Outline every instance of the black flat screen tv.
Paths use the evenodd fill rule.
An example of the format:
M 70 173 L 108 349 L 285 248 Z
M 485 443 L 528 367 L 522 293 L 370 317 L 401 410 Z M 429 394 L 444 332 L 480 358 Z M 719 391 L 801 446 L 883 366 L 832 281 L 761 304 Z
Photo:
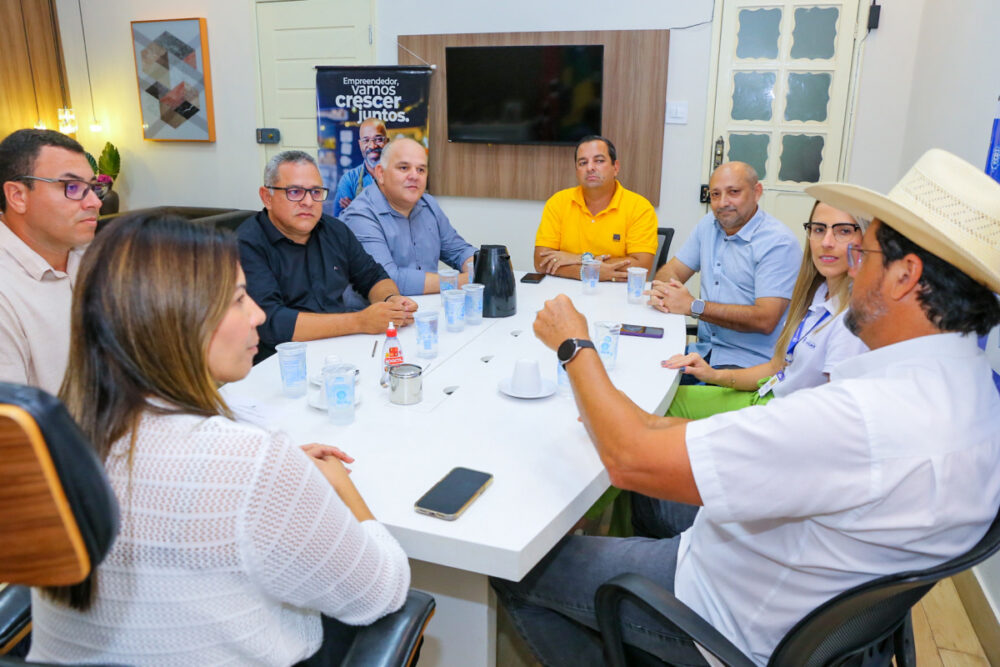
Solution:
M 583 136 L 601 133 L 603 62 L 604 45 L 552 45 L 542 46 L 446 47 L 447 129 L 449 142 L 574 145 Z

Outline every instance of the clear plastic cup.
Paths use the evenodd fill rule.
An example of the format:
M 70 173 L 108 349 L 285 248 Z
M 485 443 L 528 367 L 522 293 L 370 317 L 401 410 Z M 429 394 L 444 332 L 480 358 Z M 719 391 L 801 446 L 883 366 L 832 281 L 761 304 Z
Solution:
M 581 274 L 582 290 L 583 294 L 597 294 L 598 288 L 601 261 L 596 259 L 586 259 L 582 261 Z
M 593 322 L 593 340 L 604 366 L 608 370 L 615 368 L 621 324 L 617 322 L 601 321 Z
M 458 289 L 458 281 L 459 271 L 450 268 L 446 268 L 439 271 L 439 290 L 441 295 L 442 305 L 444 307 L 444 296 L 447 291 Z
M 278 354 L 282 385 L 282 393 L 286 396 L 293 398 L 306 396 L 307 388 L 306 343 L 302 342 L 287 342 L 276 345 L 276 350 Z
M 627 299 L 628 303 L 642 303 L 644 299 L 643 293 L 648 272 L 646 268 L 640 267 L 629 267 L 627 270 L 628 275 L 627 292 Z
M 463 290 L 465 294 L 465 321 L 467 325 L 478 325 L 482 323 L 483 319 L 483 307 L 484 285 L 476 283 L 470 283 L 463 286 Z
M 569 379 L 568 374 L 561 361 L 556 360 L 557 372 L 557 386 L 558 392 L 561 396 L 568 397 L 572 397 L 572 387 Z
M 463 290 L 452 290 L 441 293 L 445 303 L 445 307 L 446 327 L 448 331 L 457 332 L 463 331 L 465 326 L 465 294 Z
M 333 424 L 344 425 L 353 423 L 355 415 L 355 385 L 356 367 L 348 364 L 327 365 L 323 370 L 324 390 L 329 419 Z
M 417 356 L 424 358 L 435 358 L 438 354 L 438 327 L 439 319 L 437 310 L 418 310 L 414 315 L 417 339 Z

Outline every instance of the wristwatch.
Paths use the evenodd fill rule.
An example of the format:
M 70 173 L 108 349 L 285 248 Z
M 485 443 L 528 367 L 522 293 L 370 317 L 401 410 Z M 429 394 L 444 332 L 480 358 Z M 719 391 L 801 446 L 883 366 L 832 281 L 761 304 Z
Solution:
M 692 301 L 690 308 L 691 312 L 691 316 L 695 319 L 699 319 L 703 313 L 705 308 L 705 301 L 697 298 Z
M 565 368 L 568 363 L 573 360 L 580 350 L 586 348 L 597 349 L 592 341 L 586 339 L 570 338 L 561 343 L 557 351 L 557 356 L 560 363 Z

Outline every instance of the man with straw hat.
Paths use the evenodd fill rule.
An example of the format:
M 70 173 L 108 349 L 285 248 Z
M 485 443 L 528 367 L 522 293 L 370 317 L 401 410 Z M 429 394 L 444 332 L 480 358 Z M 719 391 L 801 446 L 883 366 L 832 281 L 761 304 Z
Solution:
M 594 351 L 585 345 L 588 324 L 564 294 L 548 302 L 533 325 L 537 336 L 557 352 L 571 379 L 581 418 L 616 486 L 656 497 L 704 506 L 690 529 L 670 539 L 567 537 L 519 583 L 495 579 L 492 584 L 528 643 L 545 664 L 602 664 L 592 600 L 598 585 L 620 573 L 637 572 L 668 588 L 759 664 L 764 664 L 783 635 L 812 609 L 845 590 L 885 574 L 934 566 L 971 548 L 985 533 L 1000 505 L 1000 402 L 986 358 L 975 339 L 1000 322 L 1000 306 L 993 292 L 1000 292 L 1000 186 L 974 167 L 943 150 L 927 152 L 887 196 L 847 184 L 815 185 L 806 191 L 830 205 L 873 220 L 860 245 L 850 250 L 854 288 L 847 322 L 871 350 L 834 368 L 830 383 L 739 411 L 693 422 L 648 415 L 615 390 Z M 625 641 L 676 664 L 706 664 L 695 647 L 633 608 L 623 608 Z

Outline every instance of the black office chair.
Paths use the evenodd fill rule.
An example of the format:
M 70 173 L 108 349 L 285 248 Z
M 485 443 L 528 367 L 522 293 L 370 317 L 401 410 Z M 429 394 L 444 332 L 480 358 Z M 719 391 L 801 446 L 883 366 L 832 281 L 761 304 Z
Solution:
M 660 227 L 657 229 L 658 243 L 658 249 L 654 265 L 653 274 L 666 263 L 673 236 L 675 232 L 674 228 L 668 228 Z
M 58 399 L 38 389 L 0 382 L 0 580 L 9 582 L 0 591 L 0 666 L 23 665 L 23 659 L 2 655 L 17 649 L 30 633 L 30 586 L 68 585 L 80 582 L 106 555 L 118 530 L 118 509 L 115 497 L 91 445 Z M 434 612 L 434 598 L 423 592 L 410 590 L 403 608 L 358 631 L 342 666 L 405 667 L 414 664 L 426 626 Z
M 894 655 L 897 667 L 910 667 L 916 664 L 910 615 L 910 609 L 940 580 L 957 574 L 985 560 L 1000 549 L 1000 513 L 984 537 L 969 551 L 936 567 L 884 576 L 855 587 L 831 599 L 810 613 L 792 628 L 777 646 L 768 664 L 775 667 L 807 667 L 861 665 L 889 665 Z M 753 667 L 754 663 L 713 627 L 670 593 L 648 579 L 634 574 L 623 574 L 601 585 L 596 594 L 598 622 L 604 640 L 606 662 L 613 667 L 621 667 L 628 664 L 651 664 L 649 654 L 624 647 L 619 621 L 619 606 L 626 599 L 687 635 L 725 664 L 735 667 Z

